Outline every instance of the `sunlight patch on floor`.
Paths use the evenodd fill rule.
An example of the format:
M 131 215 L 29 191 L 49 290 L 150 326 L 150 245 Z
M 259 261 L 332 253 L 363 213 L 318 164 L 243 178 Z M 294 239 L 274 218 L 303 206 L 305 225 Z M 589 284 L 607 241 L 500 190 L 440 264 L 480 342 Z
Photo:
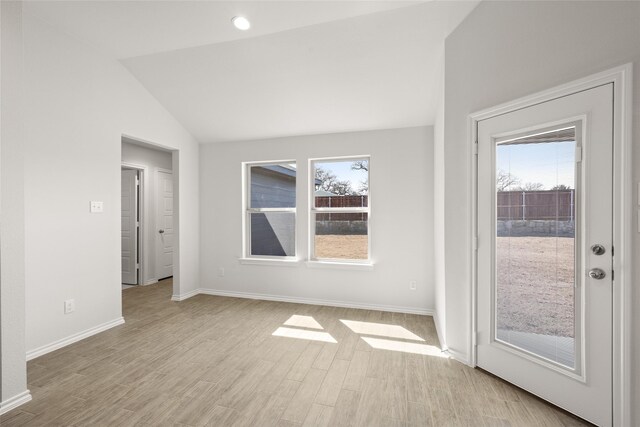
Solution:
M 449 356 L 436 346 L 423 344 L 413 343 L 391 340 L 366 337 L 361 337 L 365 342 L 375 349 L 395 351 L 423 355 L 439 357 L 445 358 L 449 358 Z
M 398 325 L 384 324 L 368 322 L 345 320 L 340 319 L 341 322 L 355 333 L 363 335 L 367 335 L 382 336 L 390 338 L 406 339 L 420 341 L 425 341 L 425 340 L 403 327 Z
M 310 316 L 292 315 L 283 325 L 290 326 L 307 328 L 316 329 L 324 329 L 314 318 Z
M 325 342 L 332 343 L 338 343 L 329 333 L 317 331 L 310 331 L 306 330 L 289 328 L 285 327 L 280 327 L 271 335 L 282 337 L 302 339 L 308 340 Z

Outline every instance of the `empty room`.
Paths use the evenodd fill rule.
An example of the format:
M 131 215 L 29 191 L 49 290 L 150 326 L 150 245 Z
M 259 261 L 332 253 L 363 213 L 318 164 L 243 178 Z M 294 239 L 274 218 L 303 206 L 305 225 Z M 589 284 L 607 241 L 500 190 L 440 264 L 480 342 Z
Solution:
M 350 0 L 339 1 L 95 0 L 1 0 L 0 5 L 0 425 L 7 426 L 547 426 L 640 427 L 640 1 Z

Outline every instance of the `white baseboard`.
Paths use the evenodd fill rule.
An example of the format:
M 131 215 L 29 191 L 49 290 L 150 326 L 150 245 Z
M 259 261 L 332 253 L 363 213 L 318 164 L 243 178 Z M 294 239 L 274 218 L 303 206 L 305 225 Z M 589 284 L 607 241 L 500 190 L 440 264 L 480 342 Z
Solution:
M 447 348 L 443 331 L 442 326 L 440 323 L 440 320 L 436 311 L 434 310 L 433 318 L 436 330 L 437 335 L 440 345 L 440 346 L 443 351 L 447 351 Z
M 438 316 L 437 312 L 434 312 L 433 316 L 437 334 L 440 345 L 443 352 L 447 353 L 450 357 L 459 362 L 471 367 L 475 367 L 471 362 L 471 361 L 467 354 L 452 349 L 447 346 L 445 338 L 443 329 Z
M 342 301 L 314 299 L 308 298 L 284 296 L 265 294 L 258 294 L 201 288 L 197 291 L 202 294 L 242 298 L 295 303 L 302 304 L 319 305 L 350 308 L 373 310 L 411 314 L 426 315 L 434 315 L 434 310 L 430 309 L 419 309 L 411 307 L 393 306 L 389 305 L 367 304 Z
M 171 300 L 174 301 L 183 301 L 200 293 L 201 289 L 197 289 L 178 295 L 172 295 Z
M 455 360 L 466 365 L 471 367 L 475 367 L 471 362 L 467 354 L 466 354 L 449 348 L 444 351 L 447 353 Z
M 146 281 L 141 285 L 144 286 L 151 285 L 159 282 L 158 281 L 158 280 L 154 278 Z
M 99 333 L 119 325 L 125 323 L 124 318 L 121 317 L 102 324 L 64 338 L 32 350 L 27 351 L 26 359 L 28 361 L 71 344 Z
M 0 402 L 0 415 L 4 414 L 32 400 L 32 397 L 29 390 L 25 390 L 25 391 L 4 401 Z

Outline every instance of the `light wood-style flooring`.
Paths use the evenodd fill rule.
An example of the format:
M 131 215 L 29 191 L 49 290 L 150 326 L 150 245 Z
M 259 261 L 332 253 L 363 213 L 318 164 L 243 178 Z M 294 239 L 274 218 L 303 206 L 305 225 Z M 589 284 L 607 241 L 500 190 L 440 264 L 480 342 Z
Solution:
M 126 324 L 28 362 L 28 385 L 33 395 L 33 401 L 2 416 L 1 426 L 169 426 L 316 426 L 578 426 L 581 422 L 534 397 L 492 376 L 441 356 L 432 317 L 372 311 L 199 295 L 182 302 L 171 302 L 171 280 L 155 285 L 125 289 L 122 294 Z

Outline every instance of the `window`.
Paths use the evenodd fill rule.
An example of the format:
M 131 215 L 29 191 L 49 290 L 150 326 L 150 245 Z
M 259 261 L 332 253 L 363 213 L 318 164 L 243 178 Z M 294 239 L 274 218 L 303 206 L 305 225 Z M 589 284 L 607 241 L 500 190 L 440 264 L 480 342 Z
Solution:
M 246 194 L 245 240 L 245 257 L 273 258 L 296 257 L 295 227 L 296 221 L 296 166 L 295 162 L 248 164 L 246 168 L 248 187 Z
M 370 253 L 369 225 L 370 211 L 369 188 L 369 168 L 370 162 L 368 157 L 324 159 L 312 160 L 310 165 L 312 174 L 310 229 L 311 260 L 316 260 L 363 263 L 369 261 Z

